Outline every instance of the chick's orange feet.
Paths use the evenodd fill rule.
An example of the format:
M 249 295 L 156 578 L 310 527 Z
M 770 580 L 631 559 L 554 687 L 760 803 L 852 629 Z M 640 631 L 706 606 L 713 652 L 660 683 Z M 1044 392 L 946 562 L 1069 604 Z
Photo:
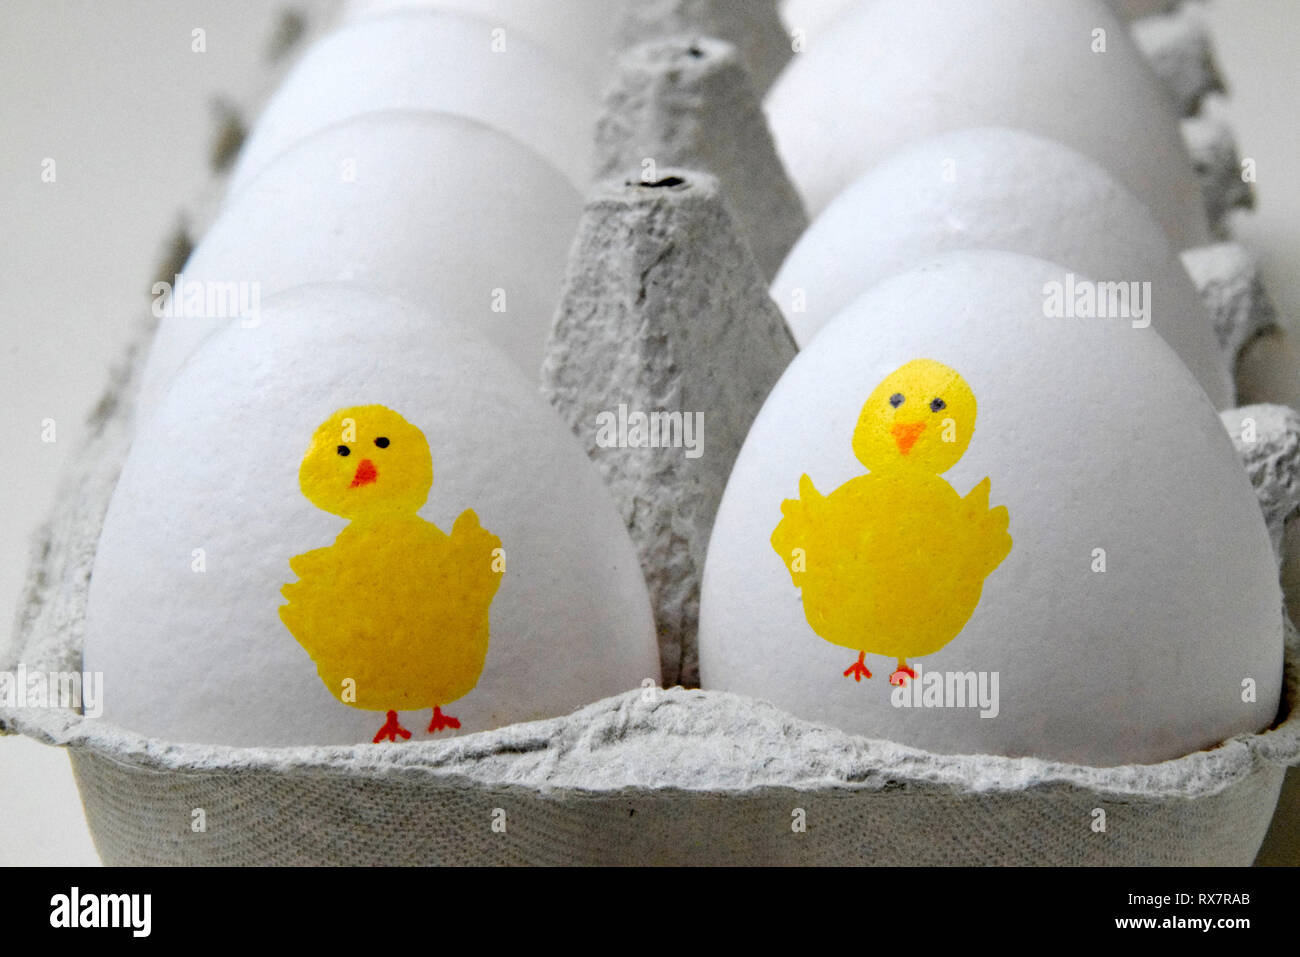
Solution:
M 411 738 L 411 732 L 402 727 L 398 721 L 396 712 L 389 710 L 387 714 L 386 723 L 374 737 L 373 743 L 378 743 L 386 738 L 389 742 L 395 742 L 398 736 L 405 740 Z
M 859 683 L 863 677 L 870 679 L 872 675 L 871 671 L 865 666 L 865 652 L 860 652 L 858 660 L 843 672 L 845 677 L 852 677 Z
M 890 675 L 890 685 L 901 686 L 905 685 L 907 678 L 915 679 L 916 675 L 913 669 L 911 669 L 903 659 L 898 659 L 898 668 Z
M 427 730 L 430 732 L 435 732 L 446 729 L 460 729 L 461 725 L 460 720 L 454 717 L 445 715 L 441 712 L 440 707 L 434 707 L 432 720 Z

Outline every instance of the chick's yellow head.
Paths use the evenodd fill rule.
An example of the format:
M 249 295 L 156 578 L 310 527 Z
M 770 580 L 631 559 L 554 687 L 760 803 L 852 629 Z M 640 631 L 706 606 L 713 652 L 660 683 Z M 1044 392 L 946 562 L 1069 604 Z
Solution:
M 381 405 L 354 406 L 339 410 L 317 428 L 299 471 L 299 484 L 304 495 L 319 508 L 349 519 L 415 512 L 426 502 L 434 474 L 429 446 L 421 431 L 393 410 Z
M 863 407 L 853 435 L 853 450 L 859 460 L 872 471 L 912 469 L 939 475 L 952 467 L 963 455 L 971 440 L 976 416 L 976 399 L 970 387 L 956 370 L 931 359 L 917 359 L 903 365 L 885 378 L 874 390 Z

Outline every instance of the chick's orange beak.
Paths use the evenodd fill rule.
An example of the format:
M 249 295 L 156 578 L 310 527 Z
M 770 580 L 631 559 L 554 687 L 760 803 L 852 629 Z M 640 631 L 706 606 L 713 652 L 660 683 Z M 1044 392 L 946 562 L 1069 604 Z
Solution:
M 926 427 L 925 422 L 907 424 L 899 423 L 894 425 L 891 430 L 891 434 L 895 441 L 901 454 L 906 455 L 914 445 Z
M 349 488 L 357 488 L 377 481 L 377 472 L 372 461 L 368 459 L 364 459 L 359 465 Z

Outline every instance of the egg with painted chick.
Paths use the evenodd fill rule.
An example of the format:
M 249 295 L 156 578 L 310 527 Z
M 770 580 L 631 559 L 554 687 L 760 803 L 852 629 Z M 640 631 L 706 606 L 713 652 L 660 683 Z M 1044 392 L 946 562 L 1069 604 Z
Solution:
M 936 752 L 1029 756 L 1099 766 L 1163 761 L 1269 726 L 1276 714 L 1281 684 L 1283 623 L 1276 565 L 1255 494 L 1226 433 L 1204 391 L 1157 333 L 1120 318 L 1059 316 L 1050 301 L 1065 281 L 1065 268 L 1009 252 L 951 253 L 874 286 L 825 327 L 781 377 L 756 419 L 731 474 L 712 533 L 702 586 L 699 642 L 702 686 L 763 698 L 803 718 Z
M 765 106 L 780 155 L 811 213 L 816 215 L 855 177 L 904 144 L 952 129 L 996 125 L 1018 128 L 1062 142 L 1097 161 L 1147 205 L 1178 251 L 1210 241 L 1201 189 L 1181 137 L 1179 121 L 1166 92 L 1120 22 L 1102 0 L 1035 3 L 1022 0 L 869 0 L 852 6 L 790 63 L 767 97 Z
M 647 593 L 633 546 L 600 478 L 567 428 L 509 361 L 466 325 L 361 286 L 324 284 L 299 288 L 266 301 L 258 325 L 228 327 L 193 355 L 135 439 L 105 520 L 89 592 L 85 668 L 105 674 L 105 720 L 147 735 L 171 740 L 247 746 L 403 742 L 549 717 L 658 679 L 658 653 Z

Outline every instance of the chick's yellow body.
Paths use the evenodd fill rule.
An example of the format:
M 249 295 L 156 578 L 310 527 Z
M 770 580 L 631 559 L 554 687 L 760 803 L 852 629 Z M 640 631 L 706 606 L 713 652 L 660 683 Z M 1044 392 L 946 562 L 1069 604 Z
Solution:
M 341 702 L 357 708 L 388 712 L 387 720 L 373 741 L 409 739 L 412 733 L 401 726 L 396 712 L 433 708 L 429 732 L 460 728 L 459 719 L 443 714 L 440 707 L 467 695 L 476 685 L 484 667 L 489 641 L 489 610 L 505 570 L 501 539 L 482 527 L 473 509 L 462 511 L 448 534 L 418 515 L 434 482 L 431 452 L 423 433 L 394 410 L 378 404 L 339 409 L 317 429 L 299 468 L 299 487 L 314 505 L 349 521 L 331 545 L 291 557 L 288 565 L 299 578 L 280 589 L 287 602 L 278 609 L 283 624 L 314 661 L 323 684 Z
M 938 651 L 960 633 L 978 605 L 985 577 L 1006 557 L 1011 547 L 1006 509 L 987 509 L 988 480 L 963 500 L 947 482 L 935 475 L 874 473 L 851 480 L 823 497 L 805 475 L 800 482 L 800 498 L 783 503 L 783 518 L 771 537 L 773 546 L 787 561 L 795 586 L 801 588 L 805 614 L 812 629 L 825 640 L 854 650 L 896 658 L 920 657 Z
M 333 545 L 295 557 L 289 564 L 300 579 L 281 589 L 289 603 L 280 607 L 281 619 L 316 663 L 321 680 L 340 701 L 366 710 L 416 710 L 457 701 L 475 687 L 483 668 L 489 642 L 489 609 L 502 577 L 494 568 L 494 555 L 501 541 L 481 527 L 473 510 L 466 510 L 457 520 L 450 535 L 415 515 L 352 524 L 341 532 Z

